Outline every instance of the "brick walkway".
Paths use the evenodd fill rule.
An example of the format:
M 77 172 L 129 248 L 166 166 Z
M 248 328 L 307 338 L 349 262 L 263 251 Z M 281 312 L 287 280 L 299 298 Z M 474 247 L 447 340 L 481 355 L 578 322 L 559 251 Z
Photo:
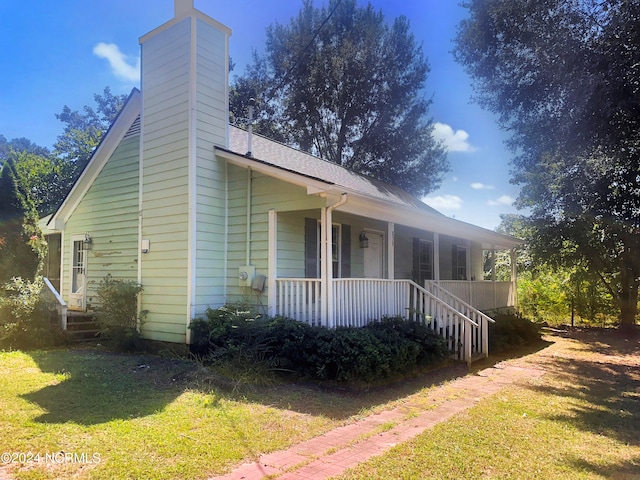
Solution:
M 545 373 L 541 370 L 511 365 L 506 361 L 472 375 L 468 375 L 436 388 L 430 396 L 433 407 L 416 413 L 416 405 L 407 404 L 375 414 L 355 423 L 338 428 L 287 449 L 264 455 L 257 462 L 244 464 L 225 476 L 214 477 L 209 480 L 257 480 L 266 477 L 281 480 L 320 480 L 341 474 L 345 470 L 382 453 L 399 443 L 409 440 L 435 425 L 472 406 L 480 400 L 519 380 L 537 378 Z

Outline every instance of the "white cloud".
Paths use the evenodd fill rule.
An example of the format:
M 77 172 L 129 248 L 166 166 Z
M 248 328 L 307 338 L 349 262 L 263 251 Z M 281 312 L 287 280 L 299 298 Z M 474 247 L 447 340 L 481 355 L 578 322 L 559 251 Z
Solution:
M 104 43 L 100 42 L 94 47 L 93 52 L 97 57 L 105 59 L 109 62 L 113 73 L 118 77 L 126 81 L 139 82 L 140 78 L 140 58 L 136 59 L 135 65 L 132 65 L 128 57 L 122 53 L 117 45 Z
M 441 195 L 430 197 L 426 197 L 422 200 L 430 206 L 438 210 L 457 210 L 461 209 L 463 202 L 461 198 L 455 195 L 445 194 L 447 195 Z
M 477 190 L 493 190 L 495 187 L 493 185 L 489 185 L 478 182 L 475 182 L 470 184 L 470 188 Z
M 509 206 L 513 204 L 515 200 L 513 197 L 507 195 L 503 195 L 498 198 L 494 200 L 489 200 L 486 205 L 493 206 Z
M 469 134 L 463 130 L 458 130 L 454 131 L 452 127 L 446 124 L 436 122 L 434 125 L 433 135 L 436 140 L 441 141 L 449 152 L 473 152 L 477 150 L 476 148 L 468 142 Z

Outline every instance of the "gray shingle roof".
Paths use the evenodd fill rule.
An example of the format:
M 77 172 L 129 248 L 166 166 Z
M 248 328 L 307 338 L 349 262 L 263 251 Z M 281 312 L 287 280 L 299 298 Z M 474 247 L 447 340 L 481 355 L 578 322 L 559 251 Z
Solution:
M 252 157 L 258 161 L 286 170 L 299 173 L 305 176 L 324 181 L 367 196 L 393 203 L 422 209 L 433 214 L 443 215 L 400 188 L 390 184 L 349 170 L 334 163 L 319 158 L 258 135 L 254 134 L 252 141 Z M 230 124 L 229 139 L 229 150 L 240 155 L 245 155 L 248 150 L 248 132 Z

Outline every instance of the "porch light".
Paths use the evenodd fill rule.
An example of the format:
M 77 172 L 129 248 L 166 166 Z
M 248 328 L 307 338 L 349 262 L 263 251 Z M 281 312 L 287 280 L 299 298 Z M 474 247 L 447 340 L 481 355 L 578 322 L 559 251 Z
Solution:
M 87 232 L 85 235 L 83 241 L 83 245 L 85 250 L 89 250 L 91 249 L 92 239 Z
M 369 244 L 369 240 L 367 236 L 365 231 L 362 231 L 359 236 L 360 247 L 363 248 L 368 248 Z

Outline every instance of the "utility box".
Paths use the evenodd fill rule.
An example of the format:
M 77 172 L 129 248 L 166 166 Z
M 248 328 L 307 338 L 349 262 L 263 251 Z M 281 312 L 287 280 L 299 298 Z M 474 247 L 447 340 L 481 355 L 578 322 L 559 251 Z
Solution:
M 255 266 L 247 265 L 239 267 L 239 287 L 250 287 L 255 276 Z

